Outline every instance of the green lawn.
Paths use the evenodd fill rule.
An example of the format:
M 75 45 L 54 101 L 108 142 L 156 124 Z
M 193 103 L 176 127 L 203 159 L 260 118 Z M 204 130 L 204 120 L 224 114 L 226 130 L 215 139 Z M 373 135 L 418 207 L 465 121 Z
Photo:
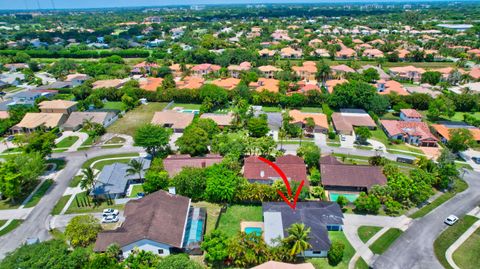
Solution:
M 5 224 L 7 220 L 0 220 L 0 227 L 1 227 Z
M 134 198 L 136 197 L 138 193 L 143 193 L 144 191 L 143 186 L 140 184 L 136 185 L 133 185 L 132 190 L 129 197 Z
M 48 163 L 52 163 L 56 164 L 55 172 L 56 171 L 58 171 L 64 169 L 66 165 L 66 161 L 63 159 L 50 159 L 46 160 L 47 165 Z
M 69 183 L 69 187 L 72 187 L 73 188 L 78 186 L 83 177 L 82 175 L 78 175 L 74 177 Z
M 446 251 L 462 234 L 479 219 L 473 216 L 466 215 L 462 218 L 455 224 L 453 226 L 449 227 L 444 231 L 437 238 L 434 243 L 434 251 L 437 258 L 444 267 L 448 269 L 452 268 L 446 259 L 445 255 Z M 478 258 L 478 252 L 474 254 L 476 254 Z M 478 263 L 477 267 L 474 268 L 478 268 Z M 478 244 L 478 240 L 476 243 Z
M 4 229 L 0 230 L 0 236 L 2 236 L 10 232 L 19 226 L 19 225 L 24 221 L 15 219 L 6 227 Z
M 378 232 L 382 229 L 382 227 L 374 226 L 360 226 L 358 229 L 358 234 L 361 240 L 365 243 L 371 238 Z
M 419 218 L 424 216 L 448 200 L 456 195 L 456 194 L 461 192 L 468 188 L 468 184 L 465 181 L 461 180 L 455 180 L 455 181 L 451 190 L 443 194 L 436 199 L 431 203 L 421 208 L 417 211 L 410 215 L 411 218 Z
M 359 258 L 355 264 L 355 269 L 369 269 L 369 266 L 368 265 L 362 257 L 359 257 Z
M 104 143 L 106 144 L 122 144 L 126 142 L 126 140 L 125 139 L 121 137 L 116 136 L 114 137 L 113 137 L 109 140 Z
M 162 111 L 165 107 L 167 103 L 157 103 L 153 102 L 146 105 L 141 105 L 126 113 L 123 117 L 119 119 L 107 128 L 107 132 L 125 134 L 133 136 L 137 128 L 151 121 L 155 112 Z
M 123 153 L 121 154 L 116 154 L 99 156 L 88 160 L 82 165 L 82 169 L 84 169 L 90 166 L 91 166 L 92 163 L 99 160 L 112 158 L 123 157 L 136 157 L 140 155 L 137 153 Z M 121 160 L 116 160 L 119 161 Z
M 476 269 L 480 264 L 480 229 L 478 229 L 453 253 L 453 258 L 455 262 L 460 268 L 465 269 Z
M 175 103 L 169 108 L 172 109 L 176 107 L 182 107 L 184 109 L 199 110 L 201 106 L 200 104 L 196 104 L 180 103 Z
M 270 107 L 262 106 L 262 111 L 265 112 L 269 113 L 270 112 L 281 112 L 282 110 L 282 108 L 280 107 Z
M 13 209 L 15 209 L 19 207 L 22 203 L 30 194 L 36 187 L 39 182 L 40 181 L 36 181 L 35 184 L 30 185 L 27 189 L 25 189 L 23 193 L 21 193 L 19 197 L 18 197 L 13 201 L 9 199 L 1 200 L 0 201 L 0 210 Z
M 28 208 L 36 206 L 40 200 L 52 185 L 55 182 L 51 179 L 46 179 L 39 188 L 34 194 L 31 198 L 25 205 L 26 208 Z
M 124 146 L 122 145 L 104 145 L 100 147 L 103 149 L 118 148 L 120 148 Z
M 69 199 L 70 199 L 71 195 L 65 195 L 67 196 L 62 196 L 57 202 L 52 210 L 51 214 L 54 215 L 58 215 L 65 206 Z
M 330 241 L 335 241 L 337 240 L 342 242 L 345 246 L 344 254 L 342 260 L 339 264 L 335 266 L 331 266 L 328 262 L 328 258 L 318 258 L 308 259 L 307 262 L 311 262 L 315 268 L 320 269 L 329 269 L 333 268 L 338 269 L 347 269 L 349 263 L 351 259 L 355 253 L 355 251 L 342 231 L 328 231 Z
M 371 251 L 376 254 L 381 254 L 385 252 L 389 247 L 403 232 L 399 229 L 395 228 L 390 228 L 372 244 L 370 246 Z
M 122 102 L 108 102 L 104 103 L 103 109 L 113 109 L 123 111 L 126 109 L 125 104 Z
M 219 216 L 221 207 L 219 204 L 217 204 L 201 201 L 203 202 L 200 202 L 192 203 L 192 206 L 197 207 L 201 207 L 206 208 L 207 214 L 207 220 L 205 234 L 209 233 L 215 229 L 215 225 Z
M 81 213 L 85 213 L 100 212 L 107 208 L 123 209 L 125 205 L 115 205 L 109 204 L 105 201 L 101 202 L 102 203 L 95 204 L 91 196 L 87 195 L 87 193 L 85 192 L 81 192 L 76 195 L 76 197 L 65 213 L 68 214 Z
M 473 116 L 477 119 L 480 119 L 480 112 L 469 113 L 461 112 L 456 112 L 454 116 L 450 118 L 448 118 L 448 120 L 455 121 L 463 121 L 464 119 L 464 114 L 469 114 Z
M 94 169 L 98 170 L 102 170 L 104 166 L 116 163 L 129 163 L 131 159 L 120 159 L 116 160 L 110 160 L 100 161 L 96 163 L 93 167 Z M 132 156 L 132 158 L 136 157 L 137 156 Z
M 68 148 L 72 146 L 79 138 L 78 136 L 70 136 L 63 139 L 58 143 L 56 144 L 56 148 Z
M 301 112 L 310 113 L 323 113 L 323 111 L 321 107 L 302 107 L 301 110 Z
M 231 237 L 236 235 L 240 230 L 240 221 L 262 221 L 262 207 L 260 206 L 233 205 L 228 207 L 226 212 L 221 215 L 219 224 L 218 229 L 223 231 L 226 235 Z

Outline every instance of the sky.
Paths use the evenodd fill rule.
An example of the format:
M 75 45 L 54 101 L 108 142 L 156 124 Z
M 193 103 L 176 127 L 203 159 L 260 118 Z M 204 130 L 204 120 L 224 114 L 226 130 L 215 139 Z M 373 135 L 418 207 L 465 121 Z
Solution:
M 54 7 L 58 9 L 81 8 L 98 8 L 121 7 L 144 6 L 180 5 L 209 4 L 219 4 L 254 3 L 258 4 L 271 3 L 292 3 L 299 2 L 306 3 L 345 2 L 399 2 L 400 0 L 351 0 L 302 0 L 298 1 L 294 0 L 0 0 L 0 10 L 31 9 L 51 9 Z M 418 0 L 417 2 L 428 2 L 426 1 Z

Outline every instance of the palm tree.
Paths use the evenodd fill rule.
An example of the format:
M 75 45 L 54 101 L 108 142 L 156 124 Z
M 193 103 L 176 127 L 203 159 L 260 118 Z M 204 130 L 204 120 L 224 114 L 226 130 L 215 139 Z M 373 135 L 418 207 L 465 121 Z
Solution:
M 88 190 L 89 193 L 95 184 L 95 179 L 97 175 L 91 167 L 89 167 L 82 170 L 83 177 L 80 183 L 80 185 L 81 189 L 86 190 L 84 189 Z
M 317 66 L 317 70 L 316 79 L 322 81 L 322 86 L 325 87 L 325 83 L 328 77 L 331 73 L 331 69 L 329 65 L 322 62 L 322 63 Z
M 143 160 L 132 159 L 129 163 L 128 165 L 129 167 L 126 171 L 128 176 L 129 175 L 133 175 L 137 174 L 139 175 L 139 179 L 140 181 L 142 180 L 143 164 Z
M 288 237 L 285 238 L 285 242 L 290 248 L 290 255 L 293 256 L 301 253 L 303 257 L 304 251 L 312 247 L 308 241 L 310 240 L 309 235 L 311 229 L 310 227 L 306 228 L 304 223 L 293 223 L 288 229 Z

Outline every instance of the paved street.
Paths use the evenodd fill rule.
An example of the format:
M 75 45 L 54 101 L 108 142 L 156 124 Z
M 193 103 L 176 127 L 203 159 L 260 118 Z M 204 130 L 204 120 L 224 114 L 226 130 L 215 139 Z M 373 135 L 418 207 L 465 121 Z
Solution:
M 406 268 L 413 269 L 430 269 L 443 268 L 436 258 L 433 249 L 433 243 L 440 233 L 448 227 L 443 222 L 448 215 L 453 214 L 461 217 L 477 206 L 480 202 L 480 173 L 468 171 L 465 175 L 464 179 L 469 184 L 469 188 L 465 191 L 457 195 L 437 208 L 429 214 L 420 219 L 414 220 L 412 224 L 404 234 L 394 242 L 394 244 L 381 256 L 373 263 L 373 268 L 384 269 L 402 269 Z
M 12 232 L 0 237 L 0 260 L 9 252 L 15 249 L 23 243 L 28 237 L 37 237 L 44 241 L 51 237 L 48 231 L 49 215 L 56 203 L 61 197 L 67 188 L 70 180 L 78 171 L 86 160 L 85 154 L 87 154 L 88 158 L 92 158 L 104 155 L 116 154 L 132 152 L 144 152 L 143 148 L 133 147 L 124 147 L 122 148 L 105 149 L 97 148 L 93 148 L 87 151 L 74 152 L 70 153 L 56 153 L 52 154 L 52 158 L 65 158 L 67 161 L 67 165 L 59 175 L 54 185 L 44 196 L 37 205 L 31 212 L 22 224 Z

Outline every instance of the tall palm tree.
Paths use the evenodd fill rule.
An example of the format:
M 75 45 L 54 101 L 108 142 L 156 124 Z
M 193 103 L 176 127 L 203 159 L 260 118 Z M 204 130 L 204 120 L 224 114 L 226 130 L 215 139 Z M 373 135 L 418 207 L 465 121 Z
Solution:
M 280 141 L 281 150 L 283 150 L 283 142 L 287 135 L 285 130 L 282 128 L 280 128 L 278 132 L 278 137 Z
M 86 190 L 84 189 L 88 190 L 89 193 L 95 184 L 95 179 L 97 175 L 91 167 L 88 167 L 82 170 L 83 177 L 80 183 L 80 185 L 81 189 Z
M 129 168 L 126 171 L 128 176 L 129 175 L 133 175 L 137 174 L 139 175 L 139 179 L 140 181 L 142 180 L 143 164 L 143 160 L 132 159 L 128 164 Z
M 331 73 L 331 69 L 329 65 L 322 62 L 317 66 L 317 70 L 316 79 L 322 81 L 322 86 L 325 87 L 325 84 L 327 79 Z
M 285 241 L 290 248 L 290 256 L 294 256 L 300 253 L 304 256 L 304 251 L 312 247 L 308 241 L 310 240 L 309 234 L 312 228 L 304 226 L 306 225 L 302 223 L 293 223 L 288 229 L 288 237 L 285 238 Z

